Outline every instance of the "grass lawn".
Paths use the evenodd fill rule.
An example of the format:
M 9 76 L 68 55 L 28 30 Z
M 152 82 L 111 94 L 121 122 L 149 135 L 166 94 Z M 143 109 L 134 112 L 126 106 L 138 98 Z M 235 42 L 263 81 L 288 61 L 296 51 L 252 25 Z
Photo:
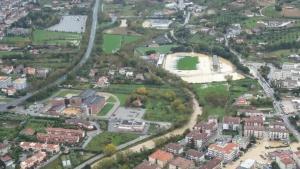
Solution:
M 120 106 L 125 106 L 126 101 L 128 96 L 127 94 L 122 94 L 118 93 L 114 94 L 116 93 L 113 94 L 116 95 L 118 98 L 120 102 Z
M 125 43 L 124 44 L 133 42 L 139 39 L 139 36 L 127 35 L 109 34 L 104 34 L 103 38 L 103 42 L 102 47 L 105 53 L 114 53 L 118 51 L 121 47 L 123 43 Z
M 180 58 L 177 63 L 177 69 L 182 70 L 196 70 L 197 68 L 197 64 L 199 63 L 198 58 L 199 57 L 185 56 L 181 58 Z
M 113 108 L 114 104 L 112 103 L 109 103 L 105 104 L 105 105 L 102 109 L 98 114 L 100 116 L 104 116 Z
M 29 37 L 13 36 L 9 37 L 11 36 L 7 37 L 4 37 L 0 42 L 8 43 L 9 44 L 13 44 L 17 46 L 23 46 L 31 42 L 30 38 Z
M 36 45 L 45 45 L 43 44 L 50 45 L 67 45 L 68 43 L 75 44 L 79 44 L 79 43 L 81 39 L 81 34 L 76 33 L 62 32 L 56 32 L 44 30 L 34 30 L 33 35 L 33 44 Z
M 22 55 L 22 52 L 8 51 L 0 51 L 0 57 L 11 56 L 18 55 Z
M 8 140 L 12 140 L 17 136 L 19 131 L 18 127 L 19 125 L 19 121 L 13 121 L 1 120 L 0 123 L 0 140 L 2 141 L 7 139 Z
M 205 99 L 206 96 L 211 93 L 218 93 L 227 96 L 229 95 L 228 86 L 223 83 L 213 83 L 208 85 L 198 84 L 193 84 L 193 87 L 198 97 L 198 100 L 200 104 L 206 105 L 207 103 L 207 101 Z
M 86 150 L 102 152 L 105 146 L 106 145 L 111 143 L 117 146 L 123 144 L 127 142 L 135 139 L 139 137 L 138 136 L 137 134 L 129 133 L 119 133 L 105 132 L 103 133 L 102 133 L 93 138 L 91 142 L 87 145 Z
M 275 8 L 275 6 L 269 6 L 263 9 L 265 10 L 262 11 L 263 15 L 264 15 L 268 17 L 275 17 L 273 18 L 277 17 L 281 17 L 281 12 L 280 11 L 276 11 Z
M 116 101 L 116 99 L 115 98 L 111 96 L 111 98 L 110 96 L 107 100 L 107 102 L 115 103 Z
M 156 51 L 157 53 L 164 54 L 170 53 L 172 48 L 176 47 L 178 45 L 161 45 L 163 46 L 155 47 L 139 47 L 134 50 L 140 55 L 145 55 L 147 51 Z

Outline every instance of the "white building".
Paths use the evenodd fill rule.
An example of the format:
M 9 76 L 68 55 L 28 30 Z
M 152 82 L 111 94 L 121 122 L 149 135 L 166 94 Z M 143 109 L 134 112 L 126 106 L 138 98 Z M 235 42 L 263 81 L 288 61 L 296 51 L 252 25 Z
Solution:
M 239 169 L 255 169 L 256 167 L 256 161 L 252 159 L 248 159 L 244 161 L 243 161 L 240 166 Z
M 27 79 L 25 78 L 19 78 L 13 81 L 13 85 L 17 90 L 21 90 L 26 88 L 27 86 L 27 81 L 26 83 Z
M 224 163 L 227 163 L 233 160 L 239 156 L 239 146 L 237 144 L 231 143 L 226 143 L 224 144 L 211 144 L 208 148 L 208 155 L 212 157 L 218 157 L 222 159 L 223 159 Z

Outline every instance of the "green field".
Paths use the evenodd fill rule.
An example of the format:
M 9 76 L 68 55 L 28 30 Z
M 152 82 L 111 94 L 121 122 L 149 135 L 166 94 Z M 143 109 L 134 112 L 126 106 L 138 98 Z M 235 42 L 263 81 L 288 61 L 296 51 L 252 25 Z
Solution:
M 105 104 L 105 105 L 102 109 L 98 114 L 100 116 L 104 116 L 113 108 L 114 104 L 112 103 L 109 103 Z
M 68 44 L 79 45 L 79 43 L 81 39 L 81 34 L 76 33 L 62 32 L 56 32 L 44 30 L 34 30 L 33 33 L 33 44 L 36 45 L 66 45 Z
M 276 18 L 281 17 L 281 15 L 280 11 L 276 11 L 274 6 L 269 6 L 265 8 L 264 8 L 262 12 L 263 14 L 264 15 L 268 17 L 271 17 Z
M 8 51 L 0 51 L 0 57 L 4 57 L 18 55 L 22 55 L 22 52 Z
M 147 51 L 156 51 L 157 53 L 164 54 L 170 53 L 172 48 L 176 47 L 178 45 L 161 45 L 163 46 L 155 47 L 139 47 L 134 50 L 140 55 L 145 55 Z
M 139 39 L 139 36 L 127 35 L 109 34 L 104 34 L 103 38 L 103 42 L 102 47 L 104 52 L 107 53 L 114 53 L 118 51 L 121 47 L 124 44 L 133 42 Z
M 198 58 L 199 57 L 185 56 L 181 58 L 177 61 L 177 69 L 180 70 L 196 70 L 197 68 L 197 64 L 199 63 Z
M 102 133 L 93 138 L 89 144 L 87 145 L 86 150 L 101 152 L 102 152 L 106 144 L 111 144 L 111 143 L 117 146 L 123 144 L 127 142 L 135 139 L 138 138 L 138 135 L 130 133 L 119 133 L 105 132 L 103 133 Z

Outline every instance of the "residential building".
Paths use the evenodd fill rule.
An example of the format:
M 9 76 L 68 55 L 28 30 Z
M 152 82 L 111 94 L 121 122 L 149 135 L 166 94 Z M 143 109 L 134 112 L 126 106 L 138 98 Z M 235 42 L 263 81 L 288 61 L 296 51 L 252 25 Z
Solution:
M 11 77 L 5 76 L 0 76 L 0 88 L 6 88 L 12 84 L 12 82 Z
M 204 153 L 193 149 L 189 149 L 186 153 L 186 158 L 193 161 L 198 162 L 204 161 L 205 160 Z
M 35 130 L 34 130 L 31 128 L 27 128 L 23 129 L 20 133 L 21 135 L 32 136 L 35 134 Z
M 109 82 L 107 77 L 103 76 L 101 78 L 100 76 L 96 82 L 96 87 L 101 87 L 99 88 L 108 87 L 109 86 Z
M 239 146 L 237 144 L 231 143 L 223 143 L 219 144 L 211 144 L 208 148 L 208 155 L 212 157 L 218 157 L 222 159 L 225 163 L 229 162 L 233 160 L 239 156 Z
M 158 165 L 154 164 L 149 163 L 151 162 L 145 161 L 133 168 L 134 169 L 161 169 Z
M 259 116 L 255 116 L 257 117 L 252 117 L 244 118 L 245 126 L 263 126 L 264 122 L 263 118 Z
M 41 142 L 43 142 L 58 144 L 74 144 L 79 143 L 80 139 L 80 137 L 78 136 L 59 135 L 52 134 L 38 133 L 37 134 L 37 140 Z
M 282 156 L 276 156 L 276 161 L 278 165 L 280 168 L 281 169 L 295 169 L 297 168 L 296 163 L 290 156 L 280 155 Z
M 7 155 L 2 156 L 0 159 L 2 161 L 3 161 L 7 169 L 8 168 L 16 168 L 14 166 L 14 162 L 12 158 L 10 157 L 12 156 L 10 156 L 6 154 Z
M 250 138 L 248 137 L 242 137 L 238 135 L 236 136 L 234 136 L 233 140 L 232 138 L 232 143 L 234 143 L 238 145 L 239 145 L 240 150 L 241 149 L 245 149 L 243 150 L 247 149 L 247 148 L 250 143 Z
M 13 85 L 16 90 L 22 90 L 26 88 L 27 86 L 27 79 L 25 78 L 19 78 L 13 81 Z
M 203 122 L 196 124 L 193 128 L 193 129 L 201 132 L 201 133 L 205 133 L 209 135 L 207 136 L 211 136 L 215 134 L 216 132 L 218 127 L 218 123 L 217 123 L 213 121 L 209 122 Z
M 198 149 L 200 149 L 208 143 L 208 141 L 209 137 L 207 133 L 202 133 L 199 131 L 196 130 L 192 131 L 188 134 L 185 137 L 185 143 L 187 144 L 191 144 L 197 148 Z
M 27 169 L 34 168 L 38 165 L 43 161 L 45 160 L 47 156 L 45 152 L 40 151 L 40 152 L 37 153 L 28 158 L 24 161 L 23 160 L 20 164 L 20 168 L 23 169 Z
M 178 157 L 176 158 L 171 161 L 170 161 L 169 165 L 169 169 L 194 169 L 195 167 L 195 165 L 193 161 L 189 160 L 186 159 L 181 157 Z
M 156 164 L 160 167 L 163 168 L 174 158 L 173 154 L 159 149 L 160 150 L 157 150 L 148 157 L 148 161 L 152 164 Z
M 99 113 L 104 106 L 105 104 L 105 98 L 101 96 L 95 95 L 93 95 L 86 98 L 83 98 L 82 105 L 83 110 L 84 108 L 84 112 L 85 112 L 89 115 L 93 115 Z
M 289 131 L 287 129 L 277 128 L 269 128 L 268 131 L 268 138 L 272 140 L 285 140 L 289 138 Z
M 23 69 L 23 72 L 28 75 L 35 75 L 36 73 L 36 69 L 32 67 L 27 67 Z
M 198 169 L 222 169 L 223 165 L 223 162 L 221 158 L 216 157 L 209 161 L 205 164 Z
M 263 138 L 264 136 L 265 129 L 264 126 L 244 126 L 244 136 L 249 137 L 253 136 L 257 138 Z
M 159 19 L 153 19 L 149 20 L 150 25 L 149 23 L 149 25 L 151 28 L 160 29 L 168 29 L 170 25 L 172 22 L 171 20 Z
M 222 126 L 223 130 L 231 130 L 238 131 L 238 130 L 240 127 L 240 122 L 241 122 L 239 117 L 235 117 L 225 116 L 223 119 L 223 124 Z
M 39 151 L 44 151 L 52 153 L 58 153 L 60 150 L 60 146 L 57 144 L 50 144 L 44 143 L 46 144 L 31 142 L 22 142 L 21 141 L 20 146 L 23 150 L 28 150 L 26 151 L 30 150 Z
M 36 74 L 37 72 L 36 76 L 40 78 L 46 78 L 48 75 L 50 71 L 48 68 L 39 68 L 38 70 L 37 68 Z
M 50 127 L 46 128 L 46 132 L 49 134 L 64 135 L 73 136 L 77 136 L 81 138 L 85 137 L 85 132 L 83 130 L 77 129 L 72 129 L 56 128 L 48 128 Z
M 170 143 L 168 144 L 164 147 L 166 151 L 170 152 L 171 153 L 176 154 L 178 155 L 183 153 L 184 149 L 185 148 L 181 145 L 177 143 Z

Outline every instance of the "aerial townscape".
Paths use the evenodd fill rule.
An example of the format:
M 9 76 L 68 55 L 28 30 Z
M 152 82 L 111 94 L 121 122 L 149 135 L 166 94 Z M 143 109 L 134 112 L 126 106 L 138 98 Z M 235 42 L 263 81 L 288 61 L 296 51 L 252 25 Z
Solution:
M 300 0 L 0 0 L 0 169 L 300 169 Z

